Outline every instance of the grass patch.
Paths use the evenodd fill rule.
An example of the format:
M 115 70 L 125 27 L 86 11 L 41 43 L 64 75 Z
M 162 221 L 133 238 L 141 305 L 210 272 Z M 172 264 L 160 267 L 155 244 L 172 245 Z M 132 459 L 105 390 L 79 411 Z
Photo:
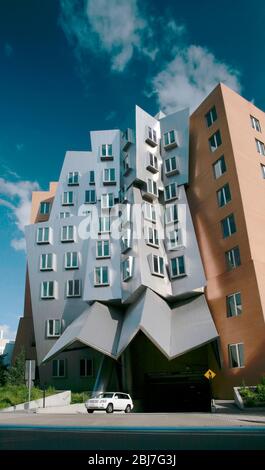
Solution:
M 71 404 L 74 404 L 83 403 L 87 400 L 91 398 L 91 393 L 89 392 L 72 392 L 71 395 Z
M 28 388 L 24 385 L 17 386 L 15 385 L 6 385 L 0 388 L 0 409 L 6 408 L 8 407 L 17 405 L 28 401 Z M 35 400 L 43 398 L 43 392 L 40 388 L 33 387 L 31 390 L 31 400 Z M 52 395 L 56 393 L 55 388 L 49 387 L 46 391 L 46 396 Z

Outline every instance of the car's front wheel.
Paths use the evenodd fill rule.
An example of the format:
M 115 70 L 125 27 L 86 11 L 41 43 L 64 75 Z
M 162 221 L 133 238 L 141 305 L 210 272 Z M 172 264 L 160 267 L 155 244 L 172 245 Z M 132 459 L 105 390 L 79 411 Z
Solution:
M 87 412 L 90 414 L 94 412 L 95 411 L 91 409 L 87 409 Z
M 106 412 L 109 413 L 113 413 L 113 405 L 114 404 L 110 403 L 107 405 Z
M 127 405 L 125 409 L 125 413 L 130 413 L 131 411 L 131 406 L 129 405 Z

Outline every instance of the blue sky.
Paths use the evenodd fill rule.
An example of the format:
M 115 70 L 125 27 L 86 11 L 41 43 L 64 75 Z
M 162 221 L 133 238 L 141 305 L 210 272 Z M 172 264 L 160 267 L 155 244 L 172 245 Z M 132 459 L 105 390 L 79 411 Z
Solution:
M 0 322 L 7 337 L 13 336 L 23 309 L 26 257 L 24 249 L 24 226 L 28 220 L 31 191 L 38 188 L 47 189 L 49 180 L 57 180 L 66 150 L 71 149 L 83 150 L 89 147 L 88 132 L 94 129 L 133 127 L 135 103 L 154 115 L 160 107 L 167 112 L 186 106 L 194 109 L 219 81 L 223 81 L 261 108 L 265 110 L 265 96 L 264 79 L 265 5 L 263 0 L 244 1 L 174 0 L 58 0 L 1 0 L 0 15 L 0 215 L 1 260 L 0 269 Z

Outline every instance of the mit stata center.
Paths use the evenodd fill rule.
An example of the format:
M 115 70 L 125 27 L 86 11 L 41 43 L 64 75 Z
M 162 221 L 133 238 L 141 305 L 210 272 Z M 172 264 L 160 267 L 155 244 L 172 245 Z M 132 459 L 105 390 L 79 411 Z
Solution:
M 265 373 L 265 252 L 264 248 L 265 238 L 265 116 L 263 112 L 223 84 L 219 84 L 190 117 L 188 108 L 169 115 L 160 112 L 153 117 L 136 105 L 135 129 L 94 131 L 90 133 L 91 151 L 70 151 L 66 153 L 58 183 L 50 183 L 49 191 L 32 193 L 31 224 L 26 227 L 27 267 L 24 316 L 20 320 L 15 349 L 15 357 L 23 346 L 28 359 L 37 359 L 39 383 L 52 385 L 58 389 L 100 391 L 117 390 L 130 393 L 141 409 L 152 410 L 207 409 L 210 398 L 233 398 L 233 387 L 243 384 L 255 385 Z M 209 369 L 217 373 L 210 386 L 203 374 Z M 167 397 L 163 405 L 160 394 Z

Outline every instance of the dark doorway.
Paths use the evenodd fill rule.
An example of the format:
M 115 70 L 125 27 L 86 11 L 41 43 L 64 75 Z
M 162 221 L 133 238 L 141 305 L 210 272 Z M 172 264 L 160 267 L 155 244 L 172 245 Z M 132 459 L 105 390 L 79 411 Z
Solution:
M 144 401 L 144 409 L 148 412 L 182 412 L 186 411 L 209 412 L 211 409 L 211 393 L 209 381 L 201 374 L 186 374 L 182 375 L 178 374 L 145 374 Z

